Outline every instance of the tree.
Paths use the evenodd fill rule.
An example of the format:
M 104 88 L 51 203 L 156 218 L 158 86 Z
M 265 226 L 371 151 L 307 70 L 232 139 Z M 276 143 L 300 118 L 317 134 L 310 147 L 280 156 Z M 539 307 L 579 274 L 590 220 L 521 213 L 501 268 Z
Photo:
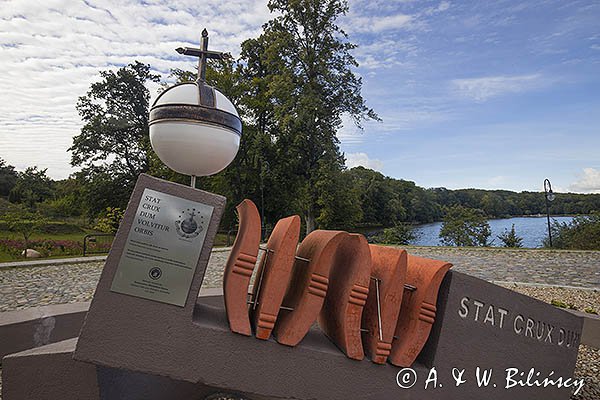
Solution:
M 79 216 L 83 215 L 87 208 L 84 199 L 85 194 L 84 189 L 78 180 L 73 177 L 63 180 L 54 182 L 54 193 L 53 198 L 47 199 L 43 202 L 37 205 L 37 209 L 44 215 L 50 217 L 66 217 Z
M 413 226 L 409 224 L 399 223 L 401 224 L 396 224 L 392 227 L 384 229 L 381 235 L 378 235 L 375 239 L 377 242 L 385 244 L 403 245 L 407 245 L 419 237 Z
M 553 248 L 566 249 L 595 250 L 600 250 L 600 212 L 593 212 L 588 216 L 576 216 L 570 223 L 564 222 L 562 223 L 555 221 L 552 227 L 552 239 Z M 544 247 L 550 247 L 547 238 L 544 242 Z
M 24 210 L 12 213 L 5 216 L 5 222 L 7 223 L 9 231 L 19 233 L 23 236 L 25 256 L 26 256 L 26 252 L 29 246 L 29 240 L 32 234 L 40 232 L 42 228 L 46 225 L 48 221 L 44 217 L 39 214 Z
M 150 93 L 146 86 L 147 82 L 158 82 L 160 76 L 150 73 L 150 66 L 137 61 L 115 71 L 107 71 L 99 72 L 102 80 L 92 84 L 86 95 L 78 98 L 77 109 L 84 123 L 80 134 L 73 138 L 71 165 L 83 167 L 82 172 L 78 175 L 82 183 L 95 194 L 100 195 L 100 199 L 88 198 L 92 202 L 98 200 L 103 203 L 112 203 L 99 207 L 91 206 L 89 212 L 94 213 L 104 209 L 109 206 L 119 206 L 124 208 L 139 174 L 148 171 L 151 148 L 149 139 L 148 116 Z M 111 191 L 114 187 L 113 182 L 117 182 L 125 190 Z
M 466 208 L 461 206 L 453 206 L 448 209 L 441 228 L 439 235 L 445 245 L 462 246 L 485 246 L 490 245 L 488 241 L 491 235 L 491 229 L 483 210 Z
M 496 237 L 501 240 L 505 247 L 512 248 L 519 248 L 523 247 L 522 244 L 523 238 L 517 235 L 515 230 L 515 226 L 513 223 L 510 231 L 506 230 L 501 234 Z
M 9 201 L 22 204 L 32 211 L 36 209 L 37 204 L 53 196 L 53 182 L 46 174 L 47 169 L 39 170 L 36 165 L 33 167 L 28 167 L 24 172 L 18 173 L 18 177 L 16 182 L 9 195 Z
M 336 132 L 341 126 L 343 113 L 349 115 L 356 125 L 360 127 L 363 120 L 378 118 L 374 111 L 367 107 L 360 93 L 362 82 L 351 70 L 358 64 L 350 52 L 355 46 L 347 41 L 347 36 L 336 24 L 336 19 L 347 12 L 348 8 L 344 0 L 271 0 L 268 4 L 270 11 L 280 15 L 265 24 L 263 33 L 258 39 L 246 43 L 246 54 L 259 55 L 260 65 L 266 69 L 258 72 L 270 105 L 260 104 L 267 113 L 260 116 L 272 118 L 273 128 L 270 132 L 277 157 L 276 174 L 286 184 L 288 189 L 296 189 L 292 196 L 295 206 L 304 216 L 307 232 L 314 230 L 320 214 L 324 211 L 318 188 L 323 186 L 318 182 L 325 177 L 323 171 L 342 170 L 344 161 L 339 150 Z
M 9 195 L 10 192 L 15 185 L 19 176 L 12 165 L 8 165 L 1 157 L 0 159 L 0 196 L 4 197 Z

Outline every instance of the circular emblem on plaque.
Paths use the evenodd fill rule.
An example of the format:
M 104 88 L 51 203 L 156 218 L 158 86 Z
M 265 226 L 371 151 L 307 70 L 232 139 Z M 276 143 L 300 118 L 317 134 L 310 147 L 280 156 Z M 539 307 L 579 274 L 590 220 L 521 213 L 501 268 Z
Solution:
M 158 267 L 154 267 L 150 269 L 149 273 L 149 277 L 154 280 L 155 280 L 159 279 L 162 275 L 162 270 Z
M 179 217 L 175 224 L 177 233 L 184 238 L 196 238 L 203 229 L 202 223 L 197 221 L 197 212 L 195 208 L 192 208 L 182 212 Z M 203 219 L 202 215 L 200 218 Z

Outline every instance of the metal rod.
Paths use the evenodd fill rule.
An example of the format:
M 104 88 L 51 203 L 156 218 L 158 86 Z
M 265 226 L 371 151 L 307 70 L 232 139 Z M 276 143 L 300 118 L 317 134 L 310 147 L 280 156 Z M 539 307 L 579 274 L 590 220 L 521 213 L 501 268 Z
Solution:
M 262 262 L 262 266 L 261 273 L 259 279 L 255 297 L 254 299 L 253 310 L 255 310 L 258 304 L 258 298 L 260 293 L 265 270 L 267 265 L 268 257 L 269 253 L 269 249 L 266 249 L 265 253 L 264 254 L 264 261 Z
M 190 186 L 195 189 L 196 187 L 196 177 L 197 176 L 193 175 L 191 177 L 191 182 Z
M 270 249 L 265 246 L 259 246 L 259 250 L 263 250 L 262 251 L 274 253 L 274 250 Z
M 377 311 L 378 317 L 378 321 L 379 337 L 380 341 L 383 341 L 382 326 L 381 310 L 380 291 L 379 284 L 381 280 L 375 277 L 370 277 L 370 279 L 375 281 L 376 291 Z
M 278 307 L 282 310 L 289 311 L 294 311 L 294 308 L 283 306 Z M 247 304 L 250 305 L 258 305 L 259 303 L 257 301 L 247 300 Z M 252 294 L 250 293 L 248 293 L 248 296 L 252 297 Z
M 295 256 L 295 259 L 306 262 L 310 262 L 312 260 L 298 256 Z
M 376 287 L 377 303 L 378 323 L 379 333 L 379 337 L 380 341 L 383 341 L 382 326 L 381 312 L 380 295 L 380 291 L 379 284 L 380 280 L 376 278 L 375 283 Z
M 550 247 L 553 247 L 552 242 L 552 236 L 550 220 L 549 209 L 549 201 L 548 196 L 549 192 L 552 193 L 551 183 L 550 183 L 549 179 L 544 179 L 545 204 L 547 216 L 547 221 L 549 240 Z

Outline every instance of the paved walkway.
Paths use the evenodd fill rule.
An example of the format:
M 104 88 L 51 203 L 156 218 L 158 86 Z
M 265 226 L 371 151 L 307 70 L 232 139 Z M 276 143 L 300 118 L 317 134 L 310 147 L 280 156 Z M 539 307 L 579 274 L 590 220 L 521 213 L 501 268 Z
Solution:
M 445 248 L 425 247 L 407 247 L 410 254 L 445 260 L 453 263 L 456 270 L 476 276 L 489 281 L 515 282 L 600 289 L 600 251 L 565 251 Z M 104 263 L 99 261 L 85 263 L 6 268 L 0 268 L 0 312 L 44 305 L 86 301 L 91 299 Z M 222 272 L 229 253 L 225 251 L 213 251 L 205 278 L 204 287 L 221 287 Z

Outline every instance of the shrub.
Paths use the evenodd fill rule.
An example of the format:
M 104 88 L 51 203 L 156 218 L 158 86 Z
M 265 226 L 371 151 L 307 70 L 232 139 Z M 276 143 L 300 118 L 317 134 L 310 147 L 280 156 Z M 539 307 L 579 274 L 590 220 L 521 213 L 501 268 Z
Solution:
M 385 228 L 381 234 L 377 235 L 374 239 L 375 242 L 384 244 L 388 244 L 407 245 L 418 237 L 412 225 L 400 223 L 401 224 L 396 224 L 392 227 L 388 228 Z
M 491 233 L 491 229 L 483 210 L 467 208 L 458 205 L 448 208 L 439 235 L 444 245 L 461 246 L 488 246 Z
M 519 248 L 523 247 L 522 244 L 523 238 L 518 236 L 516 233 L 514 224 L 513 223 L 510 231 L 505 229 L 505 232 L 497 236 L 503 243 L 504 247 L 511 248 Z
M 105 233 L 116 233 L 124 214 L 124 211 L 118 207 L 114 208 L 108 207 L 104 213 L 99 217 L 95 229 Z
M 581 216 L 575 217 L 570 223 L 555 221 L 551 228 L 552 232 L 552 247 L 562 249 L 600 250 L 600 213 L 595 212 L 588 216 Z M 543 242 L 544 247 L 550 247 L 548 237 Z

